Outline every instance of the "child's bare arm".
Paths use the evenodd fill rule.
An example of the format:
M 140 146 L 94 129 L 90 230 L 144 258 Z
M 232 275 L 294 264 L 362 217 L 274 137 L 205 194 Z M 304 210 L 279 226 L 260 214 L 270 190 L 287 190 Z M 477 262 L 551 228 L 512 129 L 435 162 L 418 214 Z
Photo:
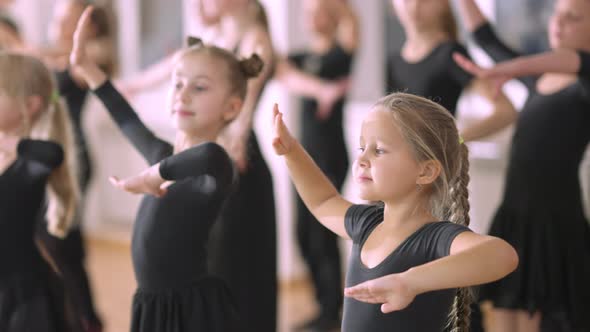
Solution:
M 345 238 L 349 238 L 344 225 L 344 217 L 348 208 L 353 204 L 343 198 L 334 186 L 303 148 L 290 134 L 282 119 L 282 115 L 279 111 L 276 105 L 273 111 L 275 136 L 273 140 L 273 146 L 277 154 L 284 156 L 291 178 L 294 183 L 298 193 L 312 214 L 326 227 L 338 235 Z

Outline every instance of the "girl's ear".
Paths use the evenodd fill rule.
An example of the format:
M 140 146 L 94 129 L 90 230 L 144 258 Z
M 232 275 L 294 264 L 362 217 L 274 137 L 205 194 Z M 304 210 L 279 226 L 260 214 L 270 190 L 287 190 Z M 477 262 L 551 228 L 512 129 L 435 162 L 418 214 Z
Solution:
M 439 176 L 442 170 L 442 167 L 439 161 L 433 160 L 428 160 L 421 163 L 420 164 L 421 171 L 416 181 L 417 184 L 424 185 L 430 184 L 434 182 Z
M 228 106 L 227 108 L 222 115 L 223 119 L 227 122 L 234 120 L 237 117 L 241 110 L 243 105 L 243 100 L 240 98 L 236 96 L 231 96 L 228 102 Z
M 43 107 L 43 101 L 41 96 L 37 95 L 33 95 L 26 98 L 25 102 L 26 114 L 30 117 L 28 118 L 33 118 L 41 112 Z

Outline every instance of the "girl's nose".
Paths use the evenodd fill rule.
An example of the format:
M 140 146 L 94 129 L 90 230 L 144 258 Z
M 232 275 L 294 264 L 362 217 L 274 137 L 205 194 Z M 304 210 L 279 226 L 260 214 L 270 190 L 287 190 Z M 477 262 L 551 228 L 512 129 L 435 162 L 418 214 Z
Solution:
M 369 164 L 368 160 L 365 155 L 365 152 L 361 152 L 361 153 L 357 158 L 357 163 L 361 168 L 365 168 L 369 166 Z
M 182 103 L 186 104 L 190 102 L 190 96 L 188 90 L 189 89 L 183 88 L 178 92 L 178 98 Z

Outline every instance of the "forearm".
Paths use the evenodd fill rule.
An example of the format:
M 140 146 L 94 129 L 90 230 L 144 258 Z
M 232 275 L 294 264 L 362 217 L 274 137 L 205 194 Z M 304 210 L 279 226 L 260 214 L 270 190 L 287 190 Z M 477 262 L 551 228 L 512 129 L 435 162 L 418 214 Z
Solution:
M 90 63 L 83 65 L 72 68 L 73 73 L 84 80 L 90 89 L 95 90 L 106 82 L 108 78 L 106 74 L 97 64 L 93 63 Z
M 303 72 L 297 69 L 286 60 L 282 60 L 277 66 L 277 79 L 291 92 L 304 97 L 312 98 L 316 98 L 323 87 L 324 81 L 312 75 Z
M 410 269 L 402 274 L 417 294 L 443 289 L 467 287 L 487 283 L 500 279 L 514 270 L 518 263 L 518 257 L 514 249 L 507 243 L 499 238 L 490 238 L 473 247 L 431 262 Z
M 517 115 L 512 116 L 507 112 L 498 111 L 494 111 L 491 115 L 467 127 L 462 131 L 461 135 L 465 142 L 474 141 L 482 139 L 499 132 L 507 127 L 515 121 Z
M 517 77 L 539 75 L 550 72 L 555 73 L 575 74 L 579 71 L 581 63 L 580 57 L 575 50 L 564 50 L 562 49 L 543 53 L 536 55 L 519 57 L 513 60 L 498 64 L 494 70 L 501 74 L 504 73 L 511 77 Z
M 285 155 L 285 160 L 292 180 L 299 194 L 303 201 L 312 213 L 325 202 L 335 197 L 339 196 L 339 192 L 321 170 L 301 145 L 299 142 L 295 142 L 291 152 Z
M 459 0 L 459 11 L 462 18 L 468 31 L 473 32 L 479 27 L 487 22 L 487 20 L 475 2 L 475 0 Z
M 231 160 L 223 148 L 215 143 L 207 142 L 195 146 L 166 158 L 159 163 L 159 174 L 163 179 L 176 181 L 191 177 L 195 178 L 202 175 L 207 174 L 213 176 L 218 183 L 230 183 L 233 172 Z
M 463 139 L 467 142 L 481 139 L 494 134 L 509 126 L 511 124 L 517 119 L 518 113 L 509 99 L 503 94 L 501 94 L 495 98 L 490 95 L 491 91 L 486 91 L 481 94 L 486 95 L 488 99 L 492 103 L 493 109 L 491 114 L 483 119 L 479 120 L 463 129 L 461 133 Z

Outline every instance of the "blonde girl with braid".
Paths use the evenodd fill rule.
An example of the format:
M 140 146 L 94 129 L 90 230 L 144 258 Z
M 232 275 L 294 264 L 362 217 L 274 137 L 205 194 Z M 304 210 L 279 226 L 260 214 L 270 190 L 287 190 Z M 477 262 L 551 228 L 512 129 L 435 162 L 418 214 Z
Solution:
M 2 264 L 0 271 L 0 331 L 8 332 L 25 331 L 62 331 L 61 319 L 54 311 L 55 307 L 48 289 L 47 278 L 49 269 L 34 241 L 35 228 L 40 216 L 47 220 L 49 233 L 63 238 L 68 231 L 74 214 L 78 195 L 73 138 L 69 117 L 59 98 L 53 78 L 48 69 L 36 58 L 18 54 L 0 52 L 0 149 L 0 260 Z
M 362 200 L 380 202 L 374 205 L 356 205 L 344 199 L 287 129 L 276 105 L 274 112 L 274 150 L 284 158 L 297 191 L 314 216 L 326 227 L 340 236 L 352 240 L 353 244 L 347 271 L 342 331 L 440 331 L 450 324 L 454 331 L 469 332 L 469 306 L 471 301 L 468 287 L 500 279 L 515 269 L 518 263 L 518 258 L 513 248 L 503 240 L 474 233 L 469 230 L 469 208 L 467 187 L 469 180 L 468 150 L 458 133 L 453 117 L 443 106 L 424 98 L 404 93 L 393 93 L 378 101 L 363 121 L 359 143 L 359 152 L 352 171 Z

